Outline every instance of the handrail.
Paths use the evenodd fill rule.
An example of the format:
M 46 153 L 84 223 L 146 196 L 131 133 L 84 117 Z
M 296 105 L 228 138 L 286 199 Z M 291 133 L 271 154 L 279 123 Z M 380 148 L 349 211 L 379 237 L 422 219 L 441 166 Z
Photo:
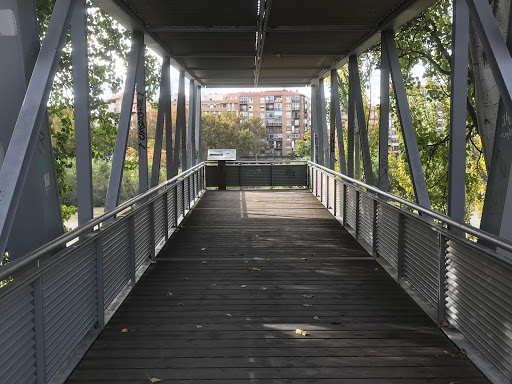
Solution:
M 201 163 L 170 179 L 150 189 L 146 192 L 136 196 L 122 204 L 98 217 L 94 218 L 71 231 L 53 240 L 31 252 L 19 259 L 14 260 L 5 266 L 0 267 L 0 282 L 10 276 L 15 272 L 35 261 L 56 248 L 60 247 L 73 240 L 82 234 L 87 233 L 96 226 L 109 219 L 115 217 L 115 215 L 132 206 L 136 203 L 152 195 L 156 192 L 180 179 L 188 176 L 205 165 L 204 161 Z
M 346 181 L 365 188 L 366 190 L 374 192 L 381 196 L 407 206 L 411 208 L 441 221 L 449 225 L 454 228 L 460 229 L 464 232 L 484 239 L 507 251 L 512 252 L 512 241 L 506 240 L 494 235 L 453 219 L 448 216 L 424 207 L 405 199 L 381 190 L 358 180 L 352 178 L 310 161 L 308 161 L 308 165 L 338 177 Z M 512 258 L 504 255 L 500 255 L 499 260 L 511 265 L 512 265 Z

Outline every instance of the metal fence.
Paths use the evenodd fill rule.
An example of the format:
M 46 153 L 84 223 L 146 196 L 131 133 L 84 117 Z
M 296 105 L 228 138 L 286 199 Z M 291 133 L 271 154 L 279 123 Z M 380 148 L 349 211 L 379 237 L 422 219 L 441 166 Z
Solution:
M 120 295 L 136 283 L 136 274 L 143 270 L 168 238 L 170 232 L 182 221 L 204 190 L 205 166 L 201 163 L 193 168 L 110 211 L 24 257 L 0 268 L 0 281 L 10 277 L 12 281 L 0 289 L 0 307 L 2 311 L 2 320 L 0 324 L 0 383 L 47 383 L 58 376 L 67 377 L 64 364 L 78 345 L 91 333 L 96 333 L 104 327 L 106 312 Z
M 263 162 L 241 161 L 232 161 L 226 163 L 226 187 L 237 187 L 241 188 L 246 187 L 300 187 L 304 188 L 308 185 L 307 180 L 307 165 L 305 161 L 289 162 Z M 218 187 L 218 167 L 216 162 L 206 162 L 206 187 L 211 188 Z
M 399 283 L 405 282 L 423 298 L 422 302 L 437 312 L 437 321 L 440 328 L 448 320 L 449 325 L 458 331 L 506 377 L 508 383 L 512 377 L 512 259 L 509 255 L 512 250 L 511 243 L 470 226 L 459 223 L 446 216 L 427 209 L 363 183 L 309 162 L 309 188 L 315 195 L 367 250 L 387 261 L 396 274 Z M 485 239 L 506 252 L 494 251 L 466 238 L 466 234 Z

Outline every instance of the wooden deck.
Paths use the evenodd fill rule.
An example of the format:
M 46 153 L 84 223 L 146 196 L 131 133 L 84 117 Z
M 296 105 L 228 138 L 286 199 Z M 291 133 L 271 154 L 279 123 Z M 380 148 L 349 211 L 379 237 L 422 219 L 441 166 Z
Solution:
M 68 383 L 150 383 L 150 377 L 173 383 L 237 384 L 242 383 L 286 383 L 417 384 L 428 383 L 451 384 L 488 383 L 467 358 L 457 357 L 456 348 L 414 302 L 308 191 L 208 191 L 169 242 L 156 263 L 151 265 L 69 379 Z M 309 332 L 308 336 L 296 335 L 296 328 Z M 253 266 L 261 270 L 249 271 Z

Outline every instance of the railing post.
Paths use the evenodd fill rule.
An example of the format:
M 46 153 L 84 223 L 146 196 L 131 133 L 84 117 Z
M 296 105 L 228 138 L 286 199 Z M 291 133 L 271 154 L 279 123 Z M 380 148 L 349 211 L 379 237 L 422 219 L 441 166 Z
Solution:
M 404 248 L 404 217 L 402 213 L 399 213 L 398 220 L 398 232 L 397 236 L 398 240 L 398 244 L 397 267 L 397 281 L 399 284 L 402 282 L 403 274 L 403 270 Z
M 323 204 L 323 193 L 324 189 L 323 184 L 323 173 L 321 170 L 320 175 L 320 200 Z
M 165 192 L 163 197 L 164 199 L 163 203 L 164 207 L 164 215 L 165 241 L 167 241 L 169 237 L 168 235 L 169 227 L 169 223 L 168 204 L 168 189 L 166 186 Z
M 359 210 L 360 206 L 360 193 L 358 189 L 356 187 L 355 192 L 356 192 L 355 199 L 355 237 L 357 241 L 359 237 L 359 226 L 360 214 Z
M 188 209 L 190 212 L 191 206 L 191 188 L 190 177 L 187 177 L 187 186 L 188 204 Z
M 182 186 L 182 210 L 183 220 L 185 216 L 186 203 L 185 194 L 185 178 L 182 178 L 182 182 L 181 180 Z
M 377 248 L 377 233 L 378 227 L 377 223 L 378 215 L 378 203 L 376 199 L 377 198 L 374 198 L 373 203 L 373 228 L 372 233 L 373 231 L 372 246 L 372 256 L 374 257 L 378 257 Z
M 37 384 L 46 384 L 46 370 L 45 353 L 44 330 L 43 294 L 42 289 L 42 277 L 40 276 L 36 278 L 33 284 L 34 298 L 34 312 L 35 332 L 36 362 Z
M 318 169 L 315 169 L 315 196 L 318 197 Z
M 439 259 L 438 282 L 438 317 L 437 322 L 439 327 L 442 326 L 445 319 L 445 306 L 446 284 L 446 240 L 445 236 L 441 233 L 439 233 Z
M 330 185 L 329 181 L 330 179 L 329 174 L 326 173 L 326 208 L 329 209 L 329 183 Z
M 270 165 L 270 189 L 273 189 L 273 168 L 274 164 L 272 162 Z
M 97 289 L 97 313 L 98 323 L 97 327 L 101 330 L 104 328 L 105 324 L 104 298 L 104 286 L 103 263 L 103 235 L 99 234 L 96 241 L 96 267 Z
M 135 221 L 134 219 L 135 217 L 133 213 L 129 217 L 129 243 L 130 249 L 129 256 L 130 274 L 131 286 L 134 287 L 135 285 L 135 272 L 136 266 L 135 257 L 136 259 L 135 250 Z
M 344 182 L 343 185 L 343 196 L 342 219 L 342 224 L 345 228 L 347 223 L 346 217 L 347 215 L 347 186 Z
M 179 215 L 178 210 L 178 182 L 176 181 L 174 188 L 174 228 L 177 228 L 178 224 L 178 219 Z
M 337 211 L 337 179 L 338 178 L 334 177 L 334 206 L 333 208 L 334 216 L 336 219 Z
M 152 261 L 155 257 L 155 212 L 154 201 L 151 201 L 150 206 L 150 212 L 149 216 L 150 224 L 150 242 L 151 256 L 150 254 Z

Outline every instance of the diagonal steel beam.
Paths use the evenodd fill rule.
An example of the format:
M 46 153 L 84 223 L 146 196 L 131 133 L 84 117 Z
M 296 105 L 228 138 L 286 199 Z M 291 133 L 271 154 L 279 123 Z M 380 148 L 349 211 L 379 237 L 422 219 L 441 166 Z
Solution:
M 110 176 L 105 205 L 105 212 L 112 210 L 118 205 L 126 154 L 128 137 L 130 126 L 135 88 L 137 68 L 138 68 L 140 51 L 143 47 L 143 35 L 138 33 L 133 33 L 131 48 L 128 61 L 128 68 L 122 102 L 121 110 L 112 163 L 112 167 Z
M 319 106 L 318 110 L 319 114 L 320 134 L 322 138 L 321 141 L 323 145 L 324 164 L 328 167 L 330 163 L 330 159 L 329 138 L 327 130 L 326 111 L 325 92 L 324 81 L 322 78 L 319 82 L 318 94 L 319 92 L 318 100 Z
M 93 218 L 93 196 L 92 173 L 91 135 L 90 118 L 89 83 L 87 45 L 87 21 L 86 4 L 85 0 L 77 0 L 71 21 L 73 86 L 74 92 L 74 108 L 77 187 L 78 213 L 78 225 L 83 224 Z
M 312 84 L 311 87 L 311 133 L 310 142 L 311 160 L 317 164 L 319 164 L 319 147 L 318 143 L 319 139 L 318 139 L 317 104 L 317 90 L 318 84 Z
M 136 76 L 136 109 L 138 136 L 138 154 L 139 162 L 138 166 L 139 170 L 139 194 L 145 193 L 148 189 L 148 165 L 147 142 L 147 131 L 146 98 L 145 75 L 145 51 L 143 44 L 139 51 L 139 59 Z M 142 45 L 144 41 L 144 35 L 142 35 Z
M 389 61 L 387 57 L 386 44 L 385 46 L 384 37 L 381 40 L 381 57 L 380 80 L 380 102 L 379 125 L 379 181 L 378 186 L 383 192 L 388 192 L 389 184 L 388 178 L 389 164 L 388 155 L 389 157 L 389 148 L 388 144 L 389 138 L 389 69 Z
M 355 102 L 356 113 L 358 129 L 359 129 L 360 144 L 363 154 L 363 162 L 366 184 L 374 185 L 374 181 L 370 150 L 368 139 L 368 133 L 366 125 L 362 93 L 360 82 L 360 75 L 356 56 L 351 56 L 349 59 L 349 76 L 353 77 L 353 83 Z
M 469 34 L 469 11 L 465 0 L 454 0 L 452 31 L 451 87 L 450 116 L 449 164 L 448 181 L 448 215 L 457 221 L 464 222 L 465 194 L 466 150 L 466 126 L 467 104 L 468 58 Z
M 258 23 L 258 28 L 256 46 L 255 68 L 254 79 L 254 86 L 258 88 L 259 80 L 263 58 L 263 54 L 265 41 L 270 14 L 272 2 L 272 0 L 260 0 L 260 4 L 264 3 L 260 10 L 260 15 Z
M 343 128 L 341 116 L 341 111 L 338 82 L 339 78 L 337 70 L 332 70 L 331 73 L 331 130 L 337 129 L 338 149 L 340 168 L 341 173 L 346 174 L 347 170 L 346 165 L 346 160 L 344 144 L 343 132 Z M 334 114 L 335 127 L 333 127 L 332 119 Z
M 181 162 L 182 170 L 186 170 L 185 162 L 186 164 L 186 147 L 185 143 L 186 131 L 185 133 L 186 126 L 185 111 L 186 113 L 185 100 L 185 75 L 184 71 L 180 71 L 179 76 L 177 110 L 176 127 L 174 147 L 173 177 L 178 174 L 178 169 L 180 161 L 180 144 L 182 149 L 181 154 L 182 164 Z
M 195 125 L 194 129 L 195 131 L 194 138 L 195 136 L 194 147 L 195 151 L 194 152 L 194 161 L 193 165 L 199 164 L 200 160 L 200 136 L 201 114 L 201 86 L 197 84 L 196 89 L 196 96 L 195 94 L 196 101 L 195 112 L 196 116 L 195 121 Z
M 45 115 L 47 103 L 65 40 L 70 24 L 75 2 L 71 0 L 57 0 L 53 10 L 49 25 L 31 77 L 23 103 L 10 140 L 0 172 L 0 255 L 4 254 L 9 235 L 28 171 L 30 162 L 36 143 L 43 117 Z
M 422 206 L 429 209 L 431 206 L 428 191 L 420 157 L 413 124 L 402 74 L 393 31 L 388 30 L 383 32 L 382 37 L 386 48 L 394 90 L 400 122 L 413 186 L 417 203 Z
M 187 144 L 187 148 L 188 158 L 187 163 L 190 168 L 194 165 L 195 141 L 195 128 L 196 110 L 195 112 L 196 105 L 196 101 L 195 97 L 196 93 L 196 86 L 194 81 L 189 81 L 189 102 L 188 121 Z
M 154 150 L 151 179 L 151 188 L 156 186 L 159 184 L 159 180 L 161 164 L 161 156 L 163 140 L 164 124 L 166 117 L 166 105 L 170 72 L 170 68 L 169 57 L 164 57 L 162 63 L 161 76 L 159 100 L 157 115 L 155 138 Z M 166 167 L 170 167 L 169 163 Z

